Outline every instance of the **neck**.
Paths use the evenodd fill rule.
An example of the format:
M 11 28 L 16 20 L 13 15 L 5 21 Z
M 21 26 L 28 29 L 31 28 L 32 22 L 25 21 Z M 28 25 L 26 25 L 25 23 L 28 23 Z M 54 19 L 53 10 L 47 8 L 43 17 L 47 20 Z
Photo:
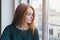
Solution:
M 26 30 L 30 28 L 29 27 L 27 23 L 19 25 L 17 25 L 17 28 L 22 30 Z

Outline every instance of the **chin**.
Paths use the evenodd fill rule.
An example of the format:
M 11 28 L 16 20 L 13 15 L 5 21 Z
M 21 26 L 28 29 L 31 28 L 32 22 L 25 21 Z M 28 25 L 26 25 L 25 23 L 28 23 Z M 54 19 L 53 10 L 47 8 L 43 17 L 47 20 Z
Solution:
M 27 22 L 30 23 L 32 22 Z
M 32 23 L 30 21 L 27 23 Z

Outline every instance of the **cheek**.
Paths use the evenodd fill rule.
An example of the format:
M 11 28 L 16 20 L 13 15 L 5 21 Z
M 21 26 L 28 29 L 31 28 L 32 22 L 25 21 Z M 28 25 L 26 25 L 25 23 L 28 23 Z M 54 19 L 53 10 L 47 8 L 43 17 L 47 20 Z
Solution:
M 25 19 L 26 20 L 28 21 L 30 18 L 29 16 L 26 16 Z
M 26 16 L 26 20 L 30 20 L 30 16 Z

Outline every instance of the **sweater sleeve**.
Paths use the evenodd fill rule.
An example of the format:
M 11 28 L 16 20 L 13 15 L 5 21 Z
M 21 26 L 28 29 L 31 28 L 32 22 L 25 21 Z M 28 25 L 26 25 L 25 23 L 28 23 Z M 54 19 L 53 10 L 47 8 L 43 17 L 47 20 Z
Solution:
M 8 26 L 4 29 L 4 30 L 1 36 L 1 40 L 9 40 L 9 36 L 10 32 L 9 30 L 10 30 Z
M 34 40 L 39 40 L 39 34 L 37 29 L 35 29 L 34 34 Z

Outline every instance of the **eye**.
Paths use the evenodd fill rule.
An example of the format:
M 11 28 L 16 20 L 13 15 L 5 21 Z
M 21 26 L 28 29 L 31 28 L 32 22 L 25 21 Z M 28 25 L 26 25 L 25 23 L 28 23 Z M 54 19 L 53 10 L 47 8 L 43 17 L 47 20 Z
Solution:
M 26 14 L 29 15 L 31 15 L 31 13 Z
M 31 13 L 26 14 L 29 16 L 33 16 L 33 14 Z

